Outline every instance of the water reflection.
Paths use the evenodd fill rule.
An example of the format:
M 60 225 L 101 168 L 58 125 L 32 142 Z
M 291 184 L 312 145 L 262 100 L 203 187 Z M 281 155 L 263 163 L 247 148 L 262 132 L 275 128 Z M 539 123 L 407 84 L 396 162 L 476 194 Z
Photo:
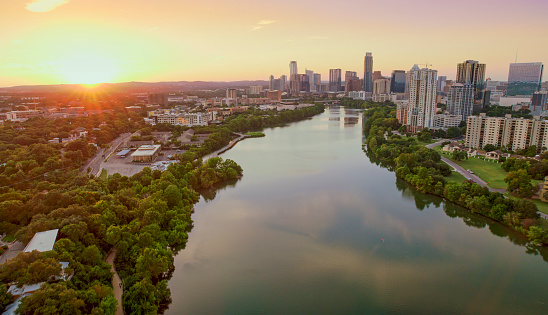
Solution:
M 216 196 L 204 195 L 193 215 L 195 226 L 190 234 L 186 249 L 175 258 L 176 269 L 169 284 L 174 299 L 167 314 L 184 314 L 255 313 L 259 314 L 420 313 L 543 313 L 548 296 L 545 281 L 548 277 L 547 265 L 538 257 L 523 254 L 523 239 L 497 223 L 473 214 L 460 207 L 448 204 L 438 197 L 421 194 L 404 182 L 396 180 L 391 167 L 366 157 L 361 149 L 361 123 L 346 127 L 329 119 L 345 117 L 357 111 L 331 110 L 311 120 L 265 131 L 267 137 L 243 141 L 223 156 L 236 161 L 243 167 L 245 176 L 233 187 L 226 187 L 216 192 Z M 491 237 L 493 229 L 498 237 Z

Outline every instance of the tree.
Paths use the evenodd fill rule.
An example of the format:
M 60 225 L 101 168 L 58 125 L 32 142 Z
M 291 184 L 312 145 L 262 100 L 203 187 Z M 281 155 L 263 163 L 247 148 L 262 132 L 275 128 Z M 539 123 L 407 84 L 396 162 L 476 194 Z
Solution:
M 4 311 L 6 306 L 10 304 L 12 302 L 13 296 L 6 290 L 8 290 L 8 286 L 5 284 L 0 284 L 0 311 Z
M 536 226 L 531 226 L 528 232 L 527 233 L 528 239 L 536 245 L 540 246 L 543 245 L 548 244 L 548 231 Z
M 448 138 L 455 138 L 461 136 L 462 134 L 461 130 L 457 127 L 449 127 L 446 132 Z
M 507 176 L 503 179 L 508 185 L 507 191 L 510 193 L 514 193 L 518 196 L 524 198 L 529 198 L 533 195 L 535 191 L 534 187 L 531 182 L 531 178 L 528 174 L 526 170 L 520 169 L 521 170 L 513 171 L 509 172 Z
M 468 159 L 468 155 L 467 152 L 463 151 L 455 150 L 452 153 L 452 158 L 457 161 L 461 161 L 465 159 Z

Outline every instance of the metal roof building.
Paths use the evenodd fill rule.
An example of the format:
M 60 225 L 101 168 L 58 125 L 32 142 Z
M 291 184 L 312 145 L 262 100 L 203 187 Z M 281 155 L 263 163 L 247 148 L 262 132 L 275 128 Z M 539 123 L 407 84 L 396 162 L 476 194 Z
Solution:
M 151 162 L 155 160 L 159 153 L 161 149 L 161 145 L 143 145 L 133 153 L 131 155 L 133 161 L 136 162 Z
M 53 246 L 54 246 L 59 229 L 52 230 L 41 232 L 37 232 L 25 248 L 23 252 L 30 252 L 34 250 L 38 250 L 40 252 L 44 252 L 53 250 Z

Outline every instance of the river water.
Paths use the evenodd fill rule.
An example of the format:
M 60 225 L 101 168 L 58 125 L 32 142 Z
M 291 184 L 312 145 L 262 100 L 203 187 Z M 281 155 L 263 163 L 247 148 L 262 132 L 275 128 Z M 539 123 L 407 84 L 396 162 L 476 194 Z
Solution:
M 527 240 L 503 226 L 433 196 L 420 194 L 403 182 L 397 180 L 394 173 L 371 161 L 362 149 L 361 115 L 359 111 L 333 108 L 313 118 L 284 127 L 265 130 L 266 138 L 245 139 L 221 157 L 236 160 L 244 170 L 244 177 L 235 184 L 221 189 L 213 200 L 200 199 L 193 214 L 194 226 L 187 245 L 175 259 L 176 269 L 169 283 L 173 301 L 166 314 L 349 314 L 404 313 L 535 314 L 548 314 L 548 263 L 542 258 L 548 256 L 544 248 L 541 253 L 525 246 Z

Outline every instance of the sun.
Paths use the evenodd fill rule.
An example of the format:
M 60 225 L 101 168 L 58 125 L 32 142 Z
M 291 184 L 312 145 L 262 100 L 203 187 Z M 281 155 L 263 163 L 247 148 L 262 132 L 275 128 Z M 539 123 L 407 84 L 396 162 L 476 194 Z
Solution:
M 64 59 L 59 61 L 59 73 L 68 83 L 75 84 L 84 84 L 91 85 L 99 83 L 111 82 L 115 78 L 119 71 L 119 69 L 115 61 L 108 58 L 100 54 L 87 52 L 85 53 L 81 53 L 73 54 Z

